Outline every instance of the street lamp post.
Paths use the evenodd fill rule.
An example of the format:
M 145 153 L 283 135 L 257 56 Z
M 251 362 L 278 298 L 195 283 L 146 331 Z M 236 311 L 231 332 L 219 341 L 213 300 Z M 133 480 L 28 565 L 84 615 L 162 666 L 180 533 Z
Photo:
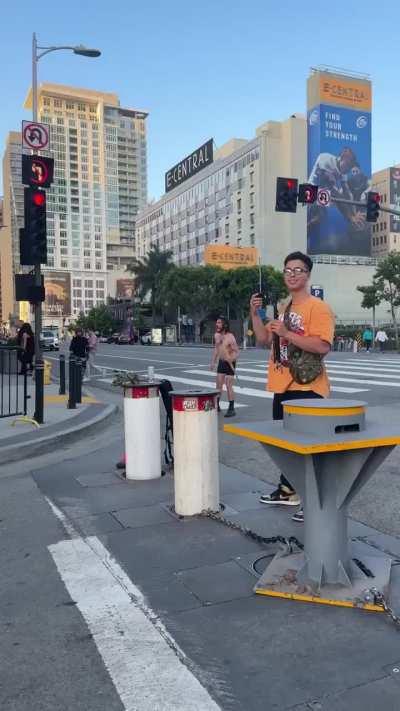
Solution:
M 54 46 L 46 47 L 38 46 L 37 41 L 36 34 L 33 32 L 32 47 L 32 116 L 33 122 L 38 122 L 38 100 L 37 77 L 37 65 L 39 60 L 45 55 L 51 52 L 61 50 L 69 50 L 78 55 L 94 58 L 100 56 L 101 52 L 97 49 L 86 48 L 82 45 L 72 46 Z M 44 365 L 40 341 L 40 335 L 42 328 L 42 303 L 39 301 L 34 304 L 35 332 L 35 409 L 34 418 L 39 424 L 43 423 L 44 383 Z M 35 286 L 40 287 L 42 283 L 41 264 L 34 264 Z

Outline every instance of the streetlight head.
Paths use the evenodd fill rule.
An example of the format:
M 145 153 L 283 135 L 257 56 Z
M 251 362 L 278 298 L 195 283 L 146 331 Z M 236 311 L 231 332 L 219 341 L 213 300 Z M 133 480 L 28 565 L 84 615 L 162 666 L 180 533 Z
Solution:
M 89 48 L 86 47 L 82 45 L 79 45 L 73 48 L 73 52 L 78 55 L 94 58 L 98 57 L 101 55 L 101 51 L 97 49 Z

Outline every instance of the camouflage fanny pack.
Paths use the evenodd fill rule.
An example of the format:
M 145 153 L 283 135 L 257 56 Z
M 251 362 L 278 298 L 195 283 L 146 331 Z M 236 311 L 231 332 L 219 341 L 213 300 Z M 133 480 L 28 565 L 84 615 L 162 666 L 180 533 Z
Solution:
M 305 351 L 292 344 L 288 344 L 287 350 L 289 371 L 292 377 L 294 382 L 303 385 L 313 382 L 317 377 L 321 375 L 323 371 L 322 356 L 318 354 Z M 285 309 L 284 318 L 284 323 L 287 329 L 291 331 L 289 315 L 291 306 L 291 301 Z

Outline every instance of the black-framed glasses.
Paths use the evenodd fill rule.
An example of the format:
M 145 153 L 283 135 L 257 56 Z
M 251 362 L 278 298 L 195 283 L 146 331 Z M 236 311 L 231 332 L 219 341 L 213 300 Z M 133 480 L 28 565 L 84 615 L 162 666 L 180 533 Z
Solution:
M 293 268 L 284 268 L 282 273 L 286 276 L 299 276 L 302 274 L 307 274 L 309 270 L 300 267 L 297 267 Z

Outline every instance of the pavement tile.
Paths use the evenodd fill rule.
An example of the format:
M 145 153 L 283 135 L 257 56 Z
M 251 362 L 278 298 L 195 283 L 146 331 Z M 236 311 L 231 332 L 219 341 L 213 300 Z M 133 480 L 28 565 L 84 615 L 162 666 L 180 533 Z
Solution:
M 258 492 L 252 491 L 233 494 L 223 494 L 223 503 L 228 505 L 237 512 L 256 509 L 263 509 L 265 512 L 265 505 L 259 502 L 260 493 L 264 493 L 264 487 Z M 271 491 L 272 487 L 270 487 Z
M 85 517 L 80 517 L 74 518 L 74 524 L 78 531 L 85 536 L 90 536 L 95 535 L 97 536 L 114 531 L 123 530 L 121 525 L 109 512 L 96 515 L 92 515 Z
M 167 513 L 167 511 L 157 504 L 152 506 L 137 507 L 118 510 L 113 512 L 114 517 L 120 522 L 123 527 L 128 528 L 134 528 L 146 526 L 163 523 L 171 523 L 171 515 Z
M 78 482 L 84 487 L 107 486 L 124 483 L 123 479 L 115 472 L 107 472 L 96 472 L 84 474 L 75 477 Z
M 292 707 L 290 711 L 376 711 L 380 709 L 383 711 L 399 711 L 400 705 L 400 688 L 398 683 L 391 677 L 385 677 L 357 687 L 346 690 L 328 698 L 322 698 L 317 700 L 313 700 L 300 706 Z
M 212 566 L 205 566 L 178 572 L 176 577 L 205 604 L 213 604 L 253 595 L 254 577 L 241 568 L 233 561 L 229 561 L 224 563 Z

